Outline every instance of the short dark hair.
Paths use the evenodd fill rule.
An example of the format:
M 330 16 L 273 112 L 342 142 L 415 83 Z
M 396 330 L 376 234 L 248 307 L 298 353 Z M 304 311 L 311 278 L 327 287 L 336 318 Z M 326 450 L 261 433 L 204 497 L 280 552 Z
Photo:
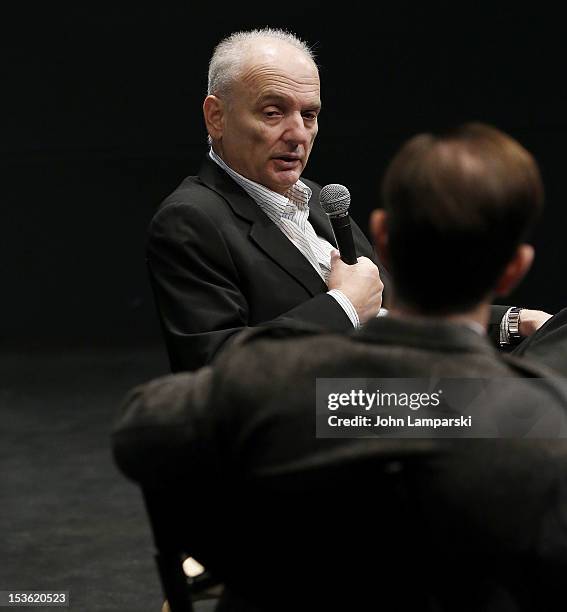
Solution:
M 489 294 L 520 243 L 525 240 L 543 206 L 543 185 L 538 167 L 532 155 L 514 139 L 493 127 L 478 123 L 469 123 L 450 131 L 438 134 L 421 134 L 410 139 L 400 150 L 387 168 L 382 186 L 382 198 L 387 213 L 390 264 L 397 298 L 425 314 L 447 314 L 463 312 L 477 305 Z

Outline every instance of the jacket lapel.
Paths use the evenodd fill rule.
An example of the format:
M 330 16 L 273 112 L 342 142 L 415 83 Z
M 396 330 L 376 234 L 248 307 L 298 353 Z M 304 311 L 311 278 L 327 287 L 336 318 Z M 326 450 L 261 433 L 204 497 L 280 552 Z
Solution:
M 251 225 L 249 237 L 252 242 L 286 272 L 298 282 L 313 296 L 327 291 L 327 286 L 321 278 L 301 253 L 287 238 L 283 233 L 267 216 L 246 192 L 236 183 L 215 163 L 207 156 L 199 173 L 199 177 L 206 186 L 213 190 L 224 199 L 231 208 L 235 215 L 248 221 Z
M 312 183 L 309 185 L 313 192 L 309 204 L 310 209 L 309 220 L 313 227 L 317 235 L 325 239 L 332 245 L 336 247 L 336 242 L 330 221 L 328 216 L 321 207 L 319 201 L 319 195 L 320 189 L 315 187 Z

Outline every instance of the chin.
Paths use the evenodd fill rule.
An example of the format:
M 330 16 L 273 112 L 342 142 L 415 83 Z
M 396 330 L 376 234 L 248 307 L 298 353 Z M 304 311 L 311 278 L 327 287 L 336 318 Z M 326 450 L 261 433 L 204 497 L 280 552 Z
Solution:
M 285 177 L 280 175 L 274 180 L 274 184 L 277 188 L 271 187 L 275 191 L 285 191 L 295 184 L 299 179 L 302 173 L 298 172 L 293 172 L 293 174 L 287 172 Z

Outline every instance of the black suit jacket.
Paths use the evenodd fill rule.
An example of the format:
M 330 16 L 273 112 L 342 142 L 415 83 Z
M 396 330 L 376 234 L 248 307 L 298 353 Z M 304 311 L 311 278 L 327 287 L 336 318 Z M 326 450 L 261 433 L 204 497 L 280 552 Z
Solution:
M 482 337 L 462 326 L 385 318 L 370 322 L 360 333 L 346 336 L 273 329 L 253 330 L 241 336 L 210 368 L 160 379 L 134 390 L 125 402 L 114 436 L 115 454 L 124 472 L 149 488 L 167 487 L 181 497 L 174 506 L 187 508 L 179 532 L 180 541 L 228 586 L 222 610 L 373 610 L 476 611 L 565 610 L 567 599 L 561 577 L 567 569 L 567 440 L 444 439 L 321 439 L 315 437 L 315 381 L 317 377 L 385 378 L 402 377 L 543 378 L 532 390 L 508 385 L 503 396 L 486 398 L 487 407 L 496 411 L 520 401 L 543 407 L 565 419 L 567 396 L 554 382 L 554 374 L 541 366 L 497 353 Z
M 207 155 L 198 176 L 188 178 L 162 203 L 150 224 L 147 255 L 150 277 L 173 371 L 192 370 L 209 362 L 218 350 L 231 336 L 249 326 L 255 326 L 278 318 L 317 325 L 329 331 L 348 331 L 353 326 L 335 299 L 327 295 L 327 286 L 306 259 L 246 193 L 216 164 Z M 302 179 L 312 190 L 309 219 L 318 235 L 335 244 L 330 223 L 319 205 L 319 186 L 308 180 Z M 368 257 L 376 261 L 373 249 L 358 226 L 353 222 L 353 236 L 358 255 Z M 388 283 L 388 273 L 380 266 L 382 281 Z

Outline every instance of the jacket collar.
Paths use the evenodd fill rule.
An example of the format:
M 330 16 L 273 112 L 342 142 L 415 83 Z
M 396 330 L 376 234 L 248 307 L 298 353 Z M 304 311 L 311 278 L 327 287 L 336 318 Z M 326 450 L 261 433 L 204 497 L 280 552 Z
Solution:
M 313 296 L 327 291 L 327 287 L 321 278 L 301 253 L 286 237 L 281 231 L 267 216 L 248 194 L 223 170 L 207 155 L 199 172 L 199 177 L 204 184 L 214 191 L 226 201 L 235 215 L 249 222 L 251 226 L 249 237 L 259 248 L 283 269 L 300 283 Z M 325 214 L 319 206 L 318 199 L 320 188 L 309 181 L 313 194 L 310 201 L 310 211 L 309 220 L 318 235 L 334 243 L 331 226 Z

